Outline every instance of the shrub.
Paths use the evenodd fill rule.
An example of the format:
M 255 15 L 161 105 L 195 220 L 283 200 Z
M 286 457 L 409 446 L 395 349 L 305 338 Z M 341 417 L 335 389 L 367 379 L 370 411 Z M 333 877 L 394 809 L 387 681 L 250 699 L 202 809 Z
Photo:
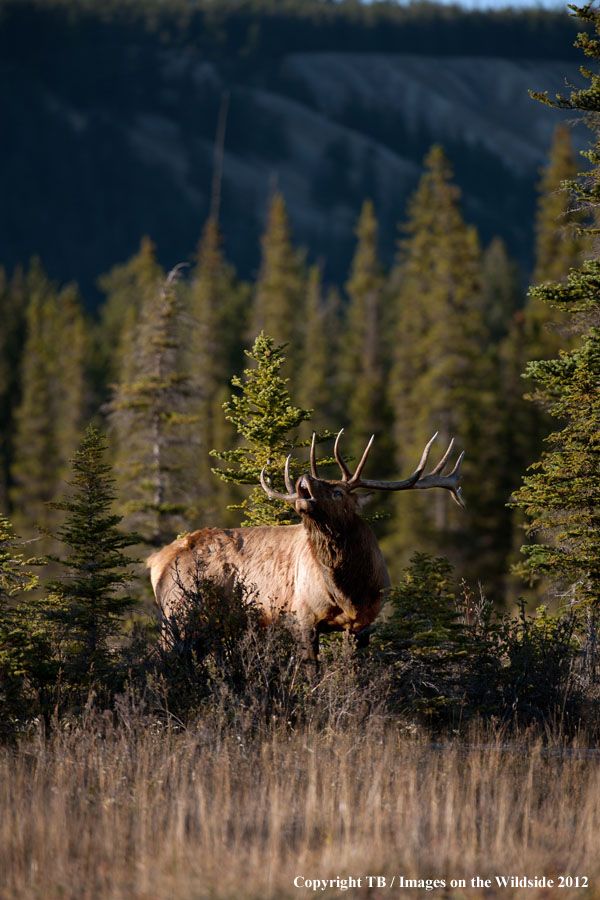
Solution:
M 427 721 L 453 723 L 479 714 L 523 722 L 554 719 L 557 714 L 573 713 L 577 697 L 572 675 L 578 652 L 574 639 L 575 619 L 571 614 L 552 616 L 541 606 L 533 616 L 528 616 L 522 602 L 518 616 L 499 615 L 483 595 L 476 601 L 466 586 L 456 587 L 452 565 L 445 559 L 416 553 L 405 572 L 400 586 L 390 591 L 387 615 L 375 630 L 375 653 L 380 663 L 390 667 L 393 678 L 393 694 L 397 708 L 416 713 Z

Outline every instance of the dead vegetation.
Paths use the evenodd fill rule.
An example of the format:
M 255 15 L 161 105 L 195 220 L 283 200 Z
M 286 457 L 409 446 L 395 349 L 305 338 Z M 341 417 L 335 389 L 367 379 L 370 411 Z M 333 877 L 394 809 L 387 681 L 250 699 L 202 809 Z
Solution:
M 600 895 L 600 757 L 577 742 L 523 734 L 506 741 L 502 730 L 472 731 L 468 742 L 433 741 L 417 728 L 371 716 L 367 723 L 337 725 L 316 729 L 308 724 L 296 730 L 274 725 L 255 732 L 217 718 L 200 720 L 184 729 L 145 717 L 124 701 L 117 724 L 111 715 L 91 715 L 70 729 L 65 723 L 47 739 L 39 731 L 17 751 L 0 749 L 0 897 L 23 900 L 102 900 L 108 898 L 189 900 L 203 898 L 283 898 L 306 895 L 294 887 L 294 878 L 362 878 L 362 885 L 345 894 L 354 897 L 384 897 L 392 892 L 366 888 L 366 874 L 440 879 L 505 876 L 588 876 L 590 889 L 561 889 L 559 897 Z M 474 898 L 484 894 L 469 887 L 444 893 Z M 549 897 L 548 890 L 529 888 L 527 898 Z M 522 889 L 501 888 L 501 897 L 522 896 Z M 402 897 L 423 896 L 424 891 L 403 889 Z M 319 894 L 340 897 L 338 888 Z

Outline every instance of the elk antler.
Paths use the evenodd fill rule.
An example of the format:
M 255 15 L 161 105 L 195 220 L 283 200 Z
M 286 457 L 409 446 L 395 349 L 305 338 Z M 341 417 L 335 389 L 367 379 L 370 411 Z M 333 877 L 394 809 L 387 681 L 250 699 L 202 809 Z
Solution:
M 291 455 L 289 455 L 286 460 L 284 474 L 286 487 L 289 492 L 286 494 L 276 491 L 269 486 L 265 477 L 265 467 L 261 470 L 260 477 L 261 484 L 267 495 L 272 499 L 277 499 L 292 502 L 300 498 L 298 494 L 295 490 L 290 476 L 289 465 L 290 465 Z
M 316 433 L 313 432 L 310 451 L 310 457 L 311 475 L 315 478 L 319 478 L 316 460 Z
M 346 482 L 351 490 L 359 488 L 367 488 L 377 490 L 391 490 L 424 489 L 439 487 L 449 490 L 457 504 L 464 509 L 464 502 L 461 495 L 461 488 L 458 483 L 460 477 L 460 469 L 464 456 L 464 450 L 460 455 L 452 471 L 447 476 L 442 474 L 454 448 L 454 437 L 451 441 L 443 457 L 430 473 L 423 475 L 431 446 L 439 434 L 434 434 L 425 447 L 417 468 L 409 478 L 398 482 L 387 482 L 361 478 L 360 474 L 364 466 L 375 436 L 372 436 L 353 475 L 342 458 L 338 446 L 342 431 L 337 436 L 334 452 L 336 459 L 342 470 L 342 481 Z

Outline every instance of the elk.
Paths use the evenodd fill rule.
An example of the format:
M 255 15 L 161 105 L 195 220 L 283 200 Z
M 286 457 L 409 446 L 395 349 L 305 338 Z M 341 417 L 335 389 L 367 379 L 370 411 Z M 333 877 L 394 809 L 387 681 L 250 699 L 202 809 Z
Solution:
M 394 491 L 437 488 L 447 489 L 458 504 L 464 508 L 459 482 L 463 451 L 449 475 L 442 474 L 452 454 L 454 438 L 442 458 L 429 474 L 424 474 L 431 446 L 438 433 L 427 442 L 416 470 L 406 480 L 395 482 L 364 479 L 362 473 L 375 436 L 370 439 L 353 474 L 342 457 L 339 446 L 343 428 L 335 440 L 334 454 L 341 471 L 341 479 L 327 480 L 318 475 L 314 434 L 310 451 L 310 474 L 301 475 L 293 485 L 290 475 L 290 456 L 286 459 L 284 476 L 287 493 L 276 492 L 267 482 L 264 467 L 260 475 L 261 484 L 267 496 L 289 502 L 301 517 L 301 524 L 286 526 L 261 526 L 225 529 L 210 527 L 198 530 L 169 544 L 147 560 L 153 588 L 163 621 L 171 615 L 182 585 L 200 563 L 206 576 L 227 587 L 237 577 L 254 591 L 266 623 L 275 609 L 294 615 L 310 660 L 317 661 L 319 633 L 342 630 L 360 636 L 375 619 L 380 610 L 386 589 L 390 587 L 389 575 L 374 533 L 357 512 L 372 495 L 358 494 L 359 488 L 374 491 Z

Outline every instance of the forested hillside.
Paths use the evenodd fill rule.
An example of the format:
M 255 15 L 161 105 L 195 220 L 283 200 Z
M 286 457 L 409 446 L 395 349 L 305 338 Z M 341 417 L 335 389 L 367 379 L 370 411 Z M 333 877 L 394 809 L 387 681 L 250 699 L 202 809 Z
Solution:
M 556 119 L 550 111 L 529 101 L 526 90 L 543 86 L 553 92 L 579 77 L 576 63 L 568 60 L 573 27 L 567 15 L 545 11 L 481 13 L 422 4 L 406 5 L 319 2 L 157 3 L 153 0 L 99 5 L 78 0 L 4 0 L 0 7 L 0 105 L 5 137 L 0 147 L 0 233 L 1 261 L 9 270 L 37 253 L 53 278 L 79 281 L 88 308 L 99 303 L 96 279 L 116 263 L 129 258 L 145 234 L 155 242 L 159 260 L 167 267 L 190 258 L 209 212 L 215 136 L 219 109 L 227 103 L 222 186 L 221 223 L 229 258 L 244 277 L 254 277 L 259 265 L 259 236 L 264 228 L 270 192 L 277 187 L 285 196 L 297 243 L 307 249 L 310 261 L 323 264 L 326 282 L 342 283 L 352 256 L 354 222 L 366 197 L 373 199 L 380 224 L 379 249 L 387 266 L 393 261 L 397 223 L 404 218 L 407 198 L 416 185 L 425 153 L 435 141 L 444 144 L 463 192 L 465 215 L 478 226 L 484 244 L 499 234 L 527 271 L 532 266 L 532 226 L 536 173 L 546 159 Z

